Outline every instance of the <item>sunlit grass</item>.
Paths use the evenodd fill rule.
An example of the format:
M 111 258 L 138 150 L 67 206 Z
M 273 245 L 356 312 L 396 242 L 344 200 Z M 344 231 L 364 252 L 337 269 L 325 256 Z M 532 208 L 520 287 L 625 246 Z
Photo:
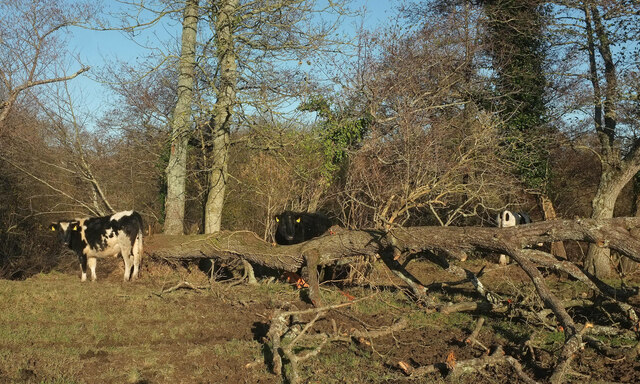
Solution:
M 276 383 L 282 380 L 271 372 L 269 342 L 266 333 L 273 314 L 277 311 L 312 308 L 309 303 L 300 301 L 306 291 L 278 280 L 254 286 L 202 281 L 193 284 L 199 288 L 163 293 L 163 289 L 174 285 L 186 277 L 182 274 L 127 283 L 111 276 L 95 283 L 81 283 L 78 276 L 57 273 L 45 274 L 20 282 L 0 281 L 0 382 L 65 383 L 148 383 L 251 382 Z M 470 356 L 471 349 L 460 341 L 474 329 L 479 315 L 475 313 L 439 313 L 397 287 L 340 287 L 326 283 L 321 289 L 323 305 L 346 304 L 339 308 L 329 311 L 308 331 L 309 335 L 337 332 L 343 339 L 325 344 L 319 354 L 300 364 L 299 373 L 303 383 L 372 383 L 405 382 L 407 377 L 395 367 L 399 360 L 416 366 L 440 362 L 452 351 L 462 359 Z M 487 320 L 479 336 L 488 347 L 496 345 L 520 345 L 530 338 L 534 348 L 557 354 L 564 342 L 564 333 L 524 323 L 521 319 L 486 315 Z M 408 320 L 405 329 L 376 338 L 345 337 L 356 331 L 383 330 L 403 318 Z M 302 356 L 320 345 L 320 338 L 300 340 L 295 349 Z M 453 293 L 429 292 L 434 300 L 470 300 L 459 290 Z M 634 341 L 618 337 L 603 339 L 605 343 L 614 347 L 633 345 Z M 572 292 L 580 285 L 559 283 L 554 289 Z M 440 382 L 440 374 L 423 378 L 427 382 Z M 301 322 L 309 321 L 312 315 L 299 316 Z
M 86 382 L 84 370 L 88 367 L 100 367 L 103 362 L 114 362 L 118 369 L 114 369 L 112 364 L 93 373 L 95 382 L 115 382 L 132 383 L 147 382 L 152 375 L 162 382 L 172 382 L 177 366 L 184 366 L 187 360 L 191 364 L 211 355 L 230 357 L 248 356 L 252 359 L 260 358 L 261 350 L 259 342 L 237 340 L 202 343 L 202 338 L 216 334 L 215 319 L 208 315 L 208 308 L 199 306 L 193 298 L 194 292 L 179 292 L 169 295 L 159 295 L 157 290 L 143 284 L 102 281 L 95 283 L 82 283 L 75 276 L 53 273 L 48 275 L 39 275 L 25 282 L 0 281 L 0 292 L 4 299 L 0 304 L 0 379 L 7 377 L 10 382 L 30 381 L 60 383 Z M 270 291 L 276 290 L 294 293 L 288 287 L 266 287 Z M 175 362 L 175 350 L 185 350 Z M 212 292 L 202 291 L 199 295 L 207 296 Z
M 409 316 L 410 324 L 415 328 L 427 328 L 444 330 L 451 329 L 470 329 L 475 319 L 470 315 L 462 312 L 449 314 L 444 314 L 437 312 L 414 311 Z

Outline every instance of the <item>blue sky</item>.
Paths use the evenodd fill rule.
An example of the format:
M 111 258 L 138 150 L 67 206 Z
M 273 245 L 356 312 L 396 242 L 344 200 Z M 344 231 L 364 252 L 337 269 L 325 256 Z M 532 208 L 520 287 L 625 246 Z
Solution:
M 78 29 L 72 30 L 69 38 L 70 50 L 85 65 L 91 66 L 92 70 L 69 83 L 77 109 L 83 111 L 89 115 L 89 121 L 101 118 L 104 112 L 110 109 L 111 104 L 115 98 L 106 86 L 97 81 L 97 75 L 107 66 L 114 66 L 118 62 L 125 62 L 133 65 L 137 62 L 142 61 L 151 51 L 143 46 L 154 47 L 169 44 L 176 45 L 180 37 L 180 25 L 174 21 L 169 20 L 155 28 L 146 30 L 139 34 L 134 42 L 122 32 L 116 31 L 97 31 Z M 393 17 L 398 1 L 376 0 L 353 0 L 352 9 L 366 9 L 365 27 L 371 29 L 383 24 L 389 23 Z M 355 27 L 356 21 L 344 23 L 348 33 L 352 32 L 351 28 Z M 79 65 L 75 63 L 70 65 L 69 72 L 76 71 Z

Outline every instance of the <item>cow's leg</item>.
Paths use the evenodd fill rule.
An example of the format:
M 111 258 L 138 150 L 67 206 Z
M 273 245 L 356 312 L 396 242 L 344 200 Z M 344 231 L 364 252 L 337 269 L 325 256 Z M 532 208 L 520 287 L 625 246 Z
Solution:
M 137 280 L 139 273 L 139 269 L 141 261 L 142 255 L 142 235 L 137 236 L 132 248 L 133 268 L 133 273 L 132 278 Z
M 97 259 L 94 257 L 88 257 L 87 260 L 87 264 L 91 272 L 91 281 L 96 281 L 97 277 L 96 272 Z
M 87 259 L 86 255 L 82 254 L 80 255 L 79 256 L 79 261 L 81 269 L 81 280 L 82 282 L 86 281 L 87 277 L 86 273 L 87 263 Z
M 131 270 L 132 265 L 131 248 L 129 247 L 124 247 L 121 251 L 121 255 L 124 261 L 124 281 L 128 281 L 130 280 Z
M 140 259 L 139 256 L 138 256 L 134 254 L 133 257 L 133 270 L 132 279 L 137 279 L 139 274 Z

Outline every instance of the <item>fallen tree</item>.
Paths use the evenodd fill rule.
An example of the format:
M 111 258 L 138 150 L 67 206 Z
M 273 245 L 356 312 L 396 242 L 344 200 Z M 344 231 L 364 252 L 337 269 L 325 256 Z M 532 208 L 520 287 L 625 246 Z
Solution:
M 478 250 L 509 253 L 516 253 L 540 243 L 571 240 L 588 242 L 613 249 L 635 261 L 640 262 L 640 238 L 635 236 L 634 229 L 640 228 L 640 218 L 556 220 L 534 223 L 529 225 L 507 228 L 479 227 L 420 227 L 394 228 L 386 232 L 375 230 L 343 230 L 299 244 L 287 246 L 275 246 L 262 240 L 251 231 L 225 231 L 207 235 L 175 236 L 155 235 L 145 240 L 145 252 L 151 256 L 170 259 L 198 259 L 202 258 L 225 259 L 242 258 L 252 263 L 286 271 L 296 271 L 304 265 L 304 255 L 313 252 L 317 253 L 319 266 L 340 263 L 348 263 L 350 257 L 373 256 L 397 249 L 402 252 L 441 251 L 456 259 L 464 260 L 468 252 Z
M 393 272 L 404 280 L 418 298 L 426 296 L 426 289 L 397 262 L 398 255 L 431 251 L 463 262 L 471 251 L 487 251 L 509 255 L 528 275 L 545 307 L 553 313 L 558 324 L 565 331 L 565 343 L 550 379 L 554 383 L 563 382 L 574 357 L 584 346 L 583 337 L 589 328 L 575 323 L 567 311 L 564 303 L 549 289 L 538 266 L 562 271 L 585 284 L 598 295 L 614 303 L 624 315 L 628 329 L 638 326 L 637 309 L 626 300 L 638 292 L 616 289 L 584 271 L 576 264 L 557 258 L 546 252 L 530 249 L 537 244 L 571 240 L 585 242 L 612 249 L 635 261 L 640 262 L 640 239 L 636 235 L 640 226 L 640 218 L 615 218 L 603 220 L 587 219 L 555 220 L 508 228 L 460 227 L 422 227 L 394 228 L 388 231 L 368 230 L 349 231 L 343 230 L 299 244 L 288 246 L 275 246 L 262 240 L 252 232 L 223 232 L 207 235 L 185 236 L 154 236 L 145 241 L 145 252 L 154 257 L 173 260 L 188 259 L 242 260 L 277 270 L 295 272 L 306 266 L 310 297 L 316 306 L 321 306 L 316 266 L 348 264 L 365 257 L 382 259 Z M 451 264 L 447 267 L 451 273 L 469 280 L 484 299 L 490 310 L 505 305 L 504 299 L 486 289 L 475 274 L 459 266 Z M 446 306 L 438 309 L 446 311 Z

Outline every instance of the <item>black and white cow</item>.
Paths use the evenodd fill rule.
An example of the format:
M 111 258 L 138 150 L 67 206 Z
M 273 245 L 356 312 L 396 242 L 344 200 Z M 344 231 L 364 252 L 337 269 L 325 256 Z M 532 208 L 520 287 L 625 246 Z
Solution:
M 513 212 L 506 210 L 498 214 L 497 219 L 497 223 L 499 228 L 513 227 L 514 226 L 528 224 L 532 223 L 530 216 L 524 212 Z
M 288 245 L 297 244 L 306 241 L 323 234 L 331 227 L 331 221 L 325 215 L 318 213 L 305 213 L 289 211 L 285 211 L 275 217 L 277 224 L 277 228 L 275 236 L 276 243 L 282 245 Z
M 523 212 L 512 212 L 508 210 L 504 210 L 498 214 L 497 219 L 497 227 L 502 228 L 513 227 L 532 223 L 531 217 L 527 213 Z M 507 255 L 501 254 L 499 258 L 499 262 L 502 266 L 508 264 L 509 260 Z
M 50 225 L 50 230 L 58 233 L 58 239 L 78 254 L 82 275 L 82 281 L 86 281 L 87 276 L 86 271 L 87 264 L 91 272 L 91 280 L 96 281 L 96 268 L 97 258 L 122 255 L 125 265 L 124 280 L 137 279 L 143 251 L 142 240 L 142 218 L 138 212 L 130 210 L 119 212 L 108 216 L 59 221 Z M 131 267 L 133 267 L 133 273 L 131 276 Z

